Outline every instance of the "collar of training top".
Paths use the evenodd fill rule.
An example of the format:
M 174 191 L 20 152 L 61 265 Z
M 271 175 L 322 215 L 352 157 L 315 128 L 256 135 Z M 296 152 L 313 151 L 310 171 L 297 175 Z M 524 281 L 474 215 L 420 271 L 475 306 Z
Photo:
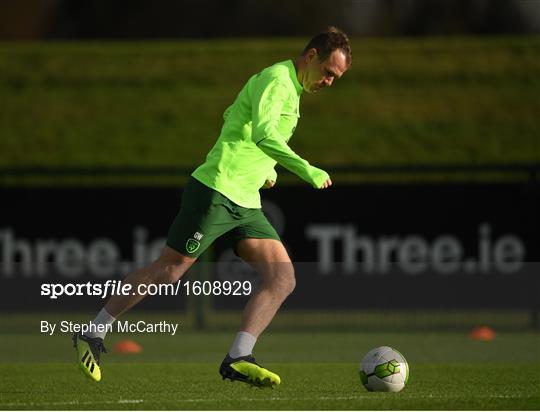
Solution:
M 292 79 L 296 89 L 299 94 L 303 91 L 303 87 L 298 80 L 296 70 L 294 66 L 294 64 L 292 60 L 288 60 L 287 59 L 286 64 L 289 70 L 290 76 Z

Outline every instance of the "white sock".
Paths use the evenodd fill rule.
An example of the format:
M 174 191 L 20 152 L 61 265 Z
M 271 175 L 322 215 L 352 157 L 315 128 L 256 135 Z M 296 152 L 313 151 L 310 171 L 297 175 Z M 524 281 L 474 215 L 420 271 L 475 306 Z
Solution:
M 103 331 L 89 331 L 83 334 L 89 338 L 94 338 L 98 337 L 104 339 L 108 330 L 110 329 L 110 325 L 116 320 L 113 316 L 108 313 L 104 307 L 92 322 L 92 324 L 97 325 L 103 325 Z
M 242 356 L 246 356 L 252 354 L 252 351 L 257 339 L 256 337 L 249 333 L 244 331 L 238 332 L 234 341 L 229 351 L 229 356 L 232 358 L 237 358 Z

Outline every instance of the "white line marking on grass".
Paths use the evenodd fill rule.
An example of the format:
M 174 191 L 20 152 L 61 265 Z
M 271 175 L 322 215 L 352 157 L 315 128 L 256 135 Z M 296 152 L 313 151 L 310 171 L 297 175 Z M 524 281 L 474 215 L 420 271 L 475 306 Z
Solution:
M 150 400 L 136 399 L 132 400 L 128 399 L 122 399 L 115 401 L 81 401 L 75 400 L 71 401 L 51 402 L 24 402 L 0 403 L 0 406 L 10 407 L 21 406 L 40 406 L 80 405 L 103 404 L 135 404 L 147 402 L 168 403 L 172 403 L 183 402 L 187 403 L 208 402 L 239 401 L 243 402 L 258 401 L 306 401 L 345 400 L 356 400 L 369 398 L 368 394 L 363 396 L 335 397 L 290 398 L 278 398 L 274 397 L 268 398 L 242 398 L 228 399 L 206 398 L 179 399 L 171 400 Z
M 22 402 L 4 403 L 0 403 L 0 406 L 5 407 L 31 406 L 50 406 L 73 405 L 82 405 L 105 404 L 135 404 L 145 402 L 141 399 L 132 399 L 134 400 L 126 399 L 121 399 L 116 401 L 80 401 L 76 400 L 72 401 L 50 402 Z
M 118 403 L 123 404 L 132 404 L 141 403 L 145 401 L 141 399 L 129 400 L 131 399 L 129 399 L 122 399 L 118 401 Z
M 199 398 L 166 400 L 123 399 L 112 401 L 81 401 L 43 402 L 26 402 L 0 403 L 0 409 L 3 407 L 43 406 L 81 405 L 110 404 L 130 404 L 153 403 L 196 403 L 225 402 L 229 401 L 233 402 L 272 401 L 329 401 L 358 400 L 373 399 L 373 394 L 366 394 L 351 396 L 338 396 L 302 397 L 294 398 L 286 397 L 254 398 L 250 397 L 230 399 L 218 398 Z M 536 395 L 496 395 L 476 396 L 471 397 L 465 400 L 492 398 L 516 399 L 519 398 L 534 398 Z M 462 395 L 448 396 L 427 394 L 421 395 L 406 396 L 409 399 L 423 399 L 427 398 L 434 399 L 445 399 L 462 398 Z
M 185 403 L 204 402 L 214 402 L 237 401 L 243 402 L 258 401 L 326 401 L 357 400 L 373 399 L 373 394 L 364 394 L 366 395 L 350 396 L 337 396 L 333 397 L 329 396 L 319 397 L 278 398 L 279 397 L 262 398 L 247 398 L 225 399 L 209 399 L 209 398 L 193 399 L 160 400 L 156 402 L 166 403 L 187 402 Z M 440 396 L 429 394 L 425 395 L 409 396 L 408 399 L 423 399 L 427 398 L 432 399 L 449 399 L 458 398 L 462 399 L 463 395 L 447 396 Z M 522 396 L 516 395 L 489 395 L 485 396 L 476 396 L 469 399 L 502 398 L 514 399 L 517 398 L 532 398 L 536 396 L 532 395 Z
M 166 403 L 170 403 L 183 402 L 187 403 L 206 402 L 224 402 L 228 401 L 235 402 L 240 401 L 240 402 L 263 401 L 265 402 L 270 401 L 314 401 L 337 400 L 354 400 L 367 399 L 369 396 L 358 396 L 354 397 L 328 397 L 294 398 L 246 398 L 224 399 L 211 399 L 207 398 L 193 399 L 162 400 L 160 400 L 157 402 Z

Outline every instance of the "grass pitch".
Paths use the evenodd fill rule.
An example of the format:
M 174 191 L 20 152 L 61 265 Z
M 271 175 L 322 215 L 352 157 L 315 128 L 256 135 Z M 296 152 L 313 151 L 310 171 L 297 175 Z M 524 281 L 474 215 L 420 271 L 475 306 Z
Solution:
M 485 409 L 489 410 L 512 409 L 538 409 L 540 405 L 538 373 L 534 378 L 535 366 L 506 364 L 421 364 L 412 366 L 410 384 L 399 394 L 369 393 L 360 386 L 355 363 L 273 363 L 268 365 L 283 376 L 283 384 L 275 390 L 261 390 L 236 382 L 221 382 L 217 374 L 217 365 L 205 363 L 119 363 L 106 365 L 104 381 L 97 384 L 85 378 L 73 364 L 56 364 L 44 363 L 37 365 L 8 364 L 1 367 L 2 375 L 11 377 L 0 384 L 2 399 L 0 405 L 1 409 L 165 409 L 256 410 L 265 409 L 276 410 L 321 409 L 325 410 L 432 409 Z
M 257 389 L 238 382 L 222 381 L 217 370 L 235 332 L 195 332 L 186 327 L 175 336 L 155 334 L 137 335 L 110 334 L 106 342 L 111 353 L 104 355 L 102 380 L 99 384 L 89 380 L 78 370 L 69 334 L 44 335 L 39 333 L 38 317 L 34 317 L 36 325 L 30 330 L 13 331 L 8 322 L 0 333 L 0 409 L 112 410 L 177 410 L 181 409 L 198 410 L 307 410 L 426 410 L 540 410 L 540 337 L 537 333 L 521 332 L 499 333 L 494 341 L 480 342 L 469 339 L 466 331 L 429 332 L 293 332 L 268 330 L 257 345 L 255 355 L 263 365 L 280 374 L 283 383 L 276 389 Z M 357 373 L 360 360 L 369 349 L 379 345 L 393 345 L 405 354 L 410 365 L 410 379 L 406 388 L 398 394 L 369 393 L 362 387 Z M 116 342 L 125 338 L 134 339 L 143 346 L 143 352 L 136 355 L 121 355 L 112 350 Z

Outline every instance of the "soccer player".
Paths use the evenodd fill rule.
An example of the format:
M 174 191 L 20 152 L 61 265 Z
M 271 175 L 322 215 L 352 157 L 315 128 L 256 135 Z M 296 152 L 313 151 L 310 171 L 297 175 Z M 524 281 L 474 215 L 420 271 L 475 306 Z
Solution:
M 325 189 L 333 184 L 329 176 L 324 170 L 313 166 L 294 152 L 287 144 L 295 129 L 299 118 L 299 104 L 302 91 L 312 93 L 329 86 L 346 72 L 351 64 L 351 50 L 347 36 L 341 30 L 331 27 L 314 37 L 296 59 L 279 62 L 252 76 L 241 90 L 233 104 L 224 111 L 224 122 L 219 138 L 207 156 L 206 161 L 193 172 L 184 190 L 179 213 L 171 225 L 162 255 L 154 262 L 126 277 L 124 283 L 130 283 L 136 292 L 138 285 L 176 283 L 210 244 L 217 238 L 227 233 L 232 240 L 237 254 L 256 268 L 262 278 L 262 283 L 245 306 L 240 328 L 219 370 L 222 377 L 261 387 L 273 387 L 280 384 L 280 376 L 258 365 L 252 355 L 256 340 L 269 324 L 283 302 L 296 286 L 293 265 L 278 235 L 262 212 L 259 189 L 274 187 L 277 176 L 274 167 L 278 163 L 297 175 L 317 189 Z M 100 356 L 105 350 L 102 332 L 73 335 L 74 345 L 78 352 L 78 362 L 85 373 L 96 381 L 101 380 Z M 104 329 L 146 296 L 140 294 L 125 296 L 113 295 L 91 323 Z

